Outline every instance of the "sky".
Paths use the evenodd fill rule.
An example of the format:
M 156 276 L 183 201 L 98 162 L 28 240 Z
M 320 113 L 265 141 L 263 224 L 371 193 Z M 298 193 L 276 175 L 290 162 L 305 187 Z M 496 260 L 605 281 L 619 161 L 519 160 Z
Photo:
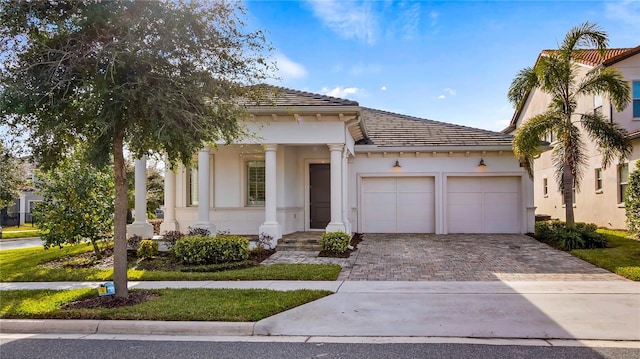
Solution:
M 275 85 L 354 100 L 363 106 L 429 119 L 497 131 L 504 129 L 509 123 L 514 111 L 507 99 L 508 87 L 519 70 L 533 65 L 541 50 L 558 48 L 568 30 L 586 21 L 598 23 L 609 35 L 609 48 L 640 46 L 640 1 L 370 1 L 320 0 L 298 1 L 271 1 L 256 0 L 246 2 L 248 25 L 265 30 L 267 39 L 275 47 L 274 56 L 278 65 L 278 81 L 271 81 Z

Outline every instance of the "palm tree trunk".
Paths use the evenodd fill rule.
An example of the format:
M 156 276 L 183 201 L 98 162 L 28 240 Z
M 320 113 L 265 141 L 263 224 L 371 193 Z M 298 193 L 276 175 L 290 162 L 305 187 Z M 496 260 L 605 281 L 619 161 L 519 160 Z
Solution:
M 116 296 L 121 297 L 127 297 L 128 293 L 126 232 L 127 200 L 127 187 L 124 156 L 123 149 L 124 135 L 124 131 L 116 131 L 113 144 L 114 164 L 115 190 L 114 238 L 114 282 L 116 289 Z
M 573 227 L 575 224 L 573 205 L 573 176 L 570 168 L 565 162 L 563 173 L 563 196 L 565 208 L 566 219 L 566 223 L 567 227 Z

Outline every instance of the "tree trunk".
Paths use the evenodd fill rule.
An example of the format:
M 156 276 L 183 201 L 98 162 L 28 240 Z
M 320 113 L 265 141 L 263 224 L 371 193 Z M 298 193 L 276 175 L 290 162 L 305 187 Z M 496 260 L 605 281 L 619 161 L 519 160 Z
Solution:
M 92 246 L 93 246 L 94 254 L 95 254 L 97 259 L 102 259 L 102 254 L 98 245 L 98 244 L 96 240 L 91 240 Z
M 116 131 L 113 144 L 114 164 L 115 190 L 114 238 L 114 282 L 116 290 L 116 296 L 121 297 L 128 297 L 127 263 L 127 245 L 126 240 L 127 208 L 127 188 L 125 164 L 123 149 L 124 131 Z
M 573 205 L 573 176 L 569 167 L 565 162 L 563 173 L 563 195 L 565 207 L 566 221 L 567 227 L 573 227 L 575 224 Z

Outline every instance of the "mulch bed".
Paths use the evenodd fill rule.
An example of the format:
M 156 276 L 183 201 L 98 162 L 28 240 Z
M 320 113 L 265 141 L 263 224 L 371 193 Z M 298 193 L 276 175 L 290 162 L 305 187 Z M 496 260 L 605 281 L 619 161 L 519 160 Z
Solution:
M 90 298 L 66 304 L 59 308 L 63 310 L 80 309 L 109 308 L 116 308 L 130 306 L 158 298 L 160 295 L 155 293 L 145 292 L 129 292 L 127 297 L 106 296 Z

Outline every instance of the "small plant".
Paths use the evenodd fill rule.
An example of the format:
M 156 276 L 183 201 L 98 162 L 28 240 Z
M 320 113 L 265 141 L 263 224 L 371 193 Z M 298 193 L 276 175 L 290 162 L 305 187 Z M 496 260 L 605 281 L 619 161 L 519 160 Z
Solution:
M 127 238 L 127 250 L 132 251 L 136 251 L 140 248 L 140 244 L 143 239 L 141 236 L 137 235 L 130 236 L 132 237 Z
M 274 237 L 269 234 L 264 232 L 261 232 L 259 236 L 257 243 L 256 242 L 257 247 L 264 249 L 272 249 L 273 238 Z
M 249 255 L 249 238 L 230 235 L 223 235 L 214 237 L 206 236 L 186 236 L 177 242 L 172 250 L 174 256 L 181 262 L 187 264 L 206 264 L 225 263 L 246 260 Z
M 560 221 L 542 221 L 535 224 L 535 237 L 540 240 L 565 250 L 599 248 L 603 248 L 607 246 L 606 238 L 597 232 L 597 226 L 594 224 L 580 223 L 576 223 L 574 227 L 567 227 L 565 223 Z
M 170 250 L 174 247 L 178 240 L 179 240 L 184 237 L 184 234 L 178 231 L 168 231 L 163 235 L 163 239 L 165 243 L 169 250 Z
M 344 232 L 339 231 L 335 232 L 324 233 L 320 241 L 323 251 L 327 251 L 335 253 L 343 253 L 347 251 L 350 241 L 350 235 Z
M 627 219 L 628 236 L 632 239 L 639 240 L 640 238 L 640 161 L 636 161 L 636 168 L 630 175 L 628 181 L 628 186 L 625 192 L 625 211 Z
M 139 247 L 137 251 L 137 254 L 138 258 L 143 259 L 148 259 L 153 257 L 157 255 L 158 253 L 158 244 L 156 241 L 150 240 L 142 240 Z
M 211 234 L 209 230 L 205 228 L 192 227 L 188 227 L 188 229 L 186 235 L 187 236 L 210 236 Z

